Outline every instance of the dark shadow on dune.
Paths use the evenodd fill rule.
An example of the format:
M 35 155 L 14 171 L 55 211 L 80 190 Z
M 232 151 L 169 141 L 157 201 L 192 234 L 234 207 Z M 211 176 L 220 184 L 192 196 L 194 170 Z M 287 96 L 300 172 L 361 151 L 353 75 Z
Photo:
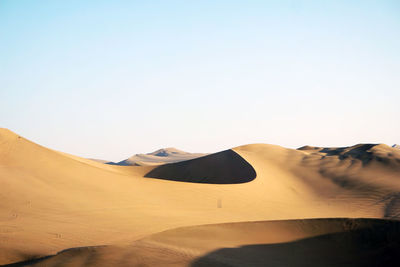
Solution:
M 50 255 L 38 258 L 34 258 L 29 260 L 8 264 L 4 265 L 0 265 L 0 267 L 12 267 L 33 266 L 54 266 L 58 265 L 51 262 L 53 259 L 62 258 L 62 262 L 67 263 L 69 259 L 80 256 L 85 257 L 89 259 L 95 255 L 97 249 L 107 247 L 105 246 L 89 246 L 85 247 L 78 247 L 66 249 L 61 251 L 54 255 Z M 95 266 L 88 264 L 84 264 L 84 266 Z
M 145 175 L 145 177 L 176 181 L 197 183 L 220 184 L 234 184 L 250 182 L 255 179 L 256 173 L 253 167 L 244 159 L 238 154 L 232 150 L 228 150 L 194 159 L 180 162 L 167 164 L 157 167 Z
M 388 221 L 384 223 L 375 225 L 365 228 L 344 232 L 323 235 L 292 242 L 275 244 L 249 245 L 236 248 L 226 248 L 217 250 L 203 256 L 192 262 L 191 267 L 220 266 L 256 266 L 285 267 L 334 266 L 363 267 L 400 266 L 400 222 Z
M 0 265 L 0 267 L 18 267 L 34 265 L 41 262 L 47 260 L 45 259 L 49 259 L 53 257 L 53 255 L 48 255 L 50 256 L 47 256 L 35 259 L 29 260 L 24 261 L 10 264 Z

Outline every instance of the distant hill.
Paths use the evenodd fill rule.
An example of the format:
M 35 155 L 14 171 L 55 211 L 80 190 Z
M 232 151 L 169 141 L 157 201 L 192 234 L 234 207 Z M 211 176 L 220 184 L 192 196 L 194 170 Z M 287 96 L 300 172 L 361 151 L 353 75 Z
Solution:
M 163 148 L 158 150 L 151 153 L 143 154 L 136 154 L 122 161 L 116 163 L 112 162 L 106 162 L 106 164 L 125 166 L 152 166 L 184 161 L 208 155 L 204 153 L 192 153 L 186 152 L 175 148 L 169 147 L 171 148 Z

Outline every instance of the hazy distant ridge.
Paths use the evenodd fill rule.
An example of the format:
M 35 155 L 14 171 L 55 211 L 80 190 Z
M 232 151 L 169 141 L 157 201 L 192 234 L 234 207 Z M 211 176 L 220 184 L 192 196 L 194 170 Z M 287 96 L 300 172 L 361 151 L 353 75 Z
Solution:
M 102 162 L 107 164 L 125 166 L 135 166 L 158 165 L 183 161 L 192 159 L 208 155 L 204 153 L 191 153 L 180 150 L 175 148 L 170 147 L 168 148 L 163 148 L 155 151 L 151 153 L 143 154 L 136 154 L 126 159 L 116 163 L 114 162 Z M 95 160 L 99 162 L 101 160 Z

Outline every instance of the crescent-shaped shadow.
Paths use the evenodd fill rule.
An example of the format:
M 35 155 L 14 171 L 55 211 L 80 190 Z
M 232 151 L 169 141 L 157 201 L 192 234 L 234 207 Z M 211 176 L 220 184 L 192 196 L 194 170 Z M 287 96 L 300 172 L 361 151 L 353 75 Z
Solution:
M 229 149 L 224 151 L 191 160 L 162 165 L 157 167 L 144 176 L 148 178 L 154 178 L 175 181 L 196 183 L 219 184 L 236 184 L 250 182 L 256 178 L 256 172 L 252 166 L 243 158 L 233 150 Z

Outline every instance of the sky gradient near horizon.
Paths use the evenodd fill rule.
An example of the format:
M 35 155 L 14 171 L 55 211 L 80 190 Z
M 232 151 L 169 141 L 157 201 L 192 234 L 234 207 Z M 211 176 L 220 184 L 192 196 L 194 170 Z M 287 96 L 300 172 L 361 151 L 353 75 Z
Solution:
M 89 1 L 21 1 L 1 0 L 0 5 L 0 125 L 42 145 L 76 155 L 117 161 L 137 153 L 147 153 L 162 147 L 173 147 L 192 152 L 213 152 L 248 143 L 269 143 L 295 148 L 303 145 L 330 146 L 344 146 L 359 143 L 400 143 L 400 1 Z

